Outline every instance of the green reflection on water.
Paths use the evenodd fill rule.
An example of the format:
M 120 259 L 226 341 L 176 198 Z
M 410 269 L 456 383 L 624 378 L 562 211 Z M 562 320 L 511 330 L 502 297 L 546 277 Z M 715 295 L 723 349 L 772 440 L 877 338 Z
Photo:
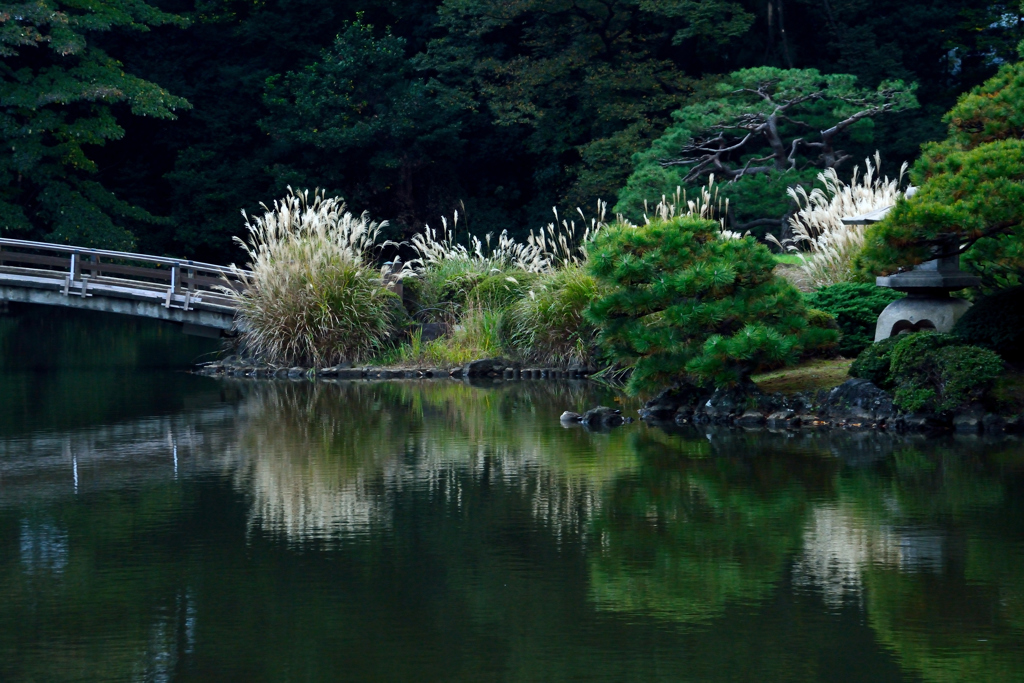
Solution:
M 59 389 L 79 370 L 45 372 L 37 378 L 44 415 L 21 421 L 17 399 L 0 427 L 0 680 L 462 680 L 755 681 L 1018 680 L 1024 677 L 1024 568 L 1020 500 L 1024 460 L 1019 442 L 901 438 L 875 434 L 658 431 L 636 424 L 604 434 L 560 426 L 558 413 L 614 402 L 615 396 L 587 384 L 529 383 L 471 387 L 457 382 L 297 383 L 222 382 L 167 373 L 127 374 L 114 369 L 95 378 L 96 413 L 81 409 Z M 0 371 L 0 390 L 18 386 L 23 372 Z M 161 386 L 160 403 L 146 396 Z

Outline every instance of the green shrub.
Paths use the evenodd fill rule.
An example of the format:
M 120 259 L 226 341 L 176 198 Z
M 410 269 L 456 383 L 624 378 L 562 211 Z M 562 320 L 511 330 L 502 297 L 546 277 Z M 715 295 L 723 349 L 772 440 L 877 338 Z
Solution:
M 451 313 L 453 308 L 464 306 L 470 293 L 485 276 L 477 265 L 470 261 L 453 259 L 430 264 L 408 286 L 410 296 L 415 299 L 418 310 L 430 310 L 440 315 Z
M 841 337 L 840 327 L 835 317 L 829 313 L 822 310 L 812 308 L 807 310 L 807 316 L 808 326 L 812 328 L 832 331 Z M 834 357 L 838 350 L 838 342 L 805 350 L 804 357 Z
M 808 325 L 808 309 L 796 288 L 772 272 L 776 262 L 767 248 L 752 238 L 724 239 L 716 222 L 685 216 L 668 220 L 655 220 L 643 227 L 616 224 L 598 234 L 590 248 L 589 270 L 605 293 L 589 307 L 586 316 L 600 328 L 599 343 L 610 359 L 635 365 L 628 387 L 633 392 L 653 390 L 673 384 L 688 375 L 698 382 L 726 386 L 744 381 L 750 374 L 795 362 L 803 353 L 837 343 L 838 332 Z
M 907 375 L 927 361 L 932 353 L 945 347 L 962 345 L 963 341 L 954 335 L 948 334 L 940 334 L 926 331 L 917 333 L 896 336 L 897 342 L 893 347 L 890 359 L 890 375 L 892 382 Z
M 849 370 L 851 377 L 867 379 L 880 388 L 890 388 L 889 377 L 892 349 L 901 337 L 891 337 L 881 341 L 867 346 L 854 361 Z
M 1018 363 L 1024 360 L 1024 286 L 1000 291 L 980 299 L 966 312 L 953 329 L 953 333 L 968 343 L 993 350 L 1009 362 Z
M 962 339 L 953 335 L 924 332 L 899 337 L 892 349 L 889 380 L 894 388 L 894 403 L 899 409 L 909 412 L 946 412 L 982 399 L 1003 371 L 1003 361 L 991 350 L 963 344 Z
M 598 287 L 593 277 L 578 266 L 567 266 L 552 274 L 543 276 L 535 282 L 533 287 L 507 311 L 505 319 L 507 344 L 520 356 L 533 361 L 560 365 L 572 362 L 586 363 L 592 359 L 596 332 L 595 326 L 584 317 L 584 311 L 597 297 Z
M 872 344 L 878 316 L 888 305 L 905 295 L 888 288 L 878 287 L 872 284 L 845 282 L 824 287 L 805 296 L 808 305 L 826 312 L 834 316 L 842 333 L 839 343 L 839 352 L 848 357 L 856 356 Z

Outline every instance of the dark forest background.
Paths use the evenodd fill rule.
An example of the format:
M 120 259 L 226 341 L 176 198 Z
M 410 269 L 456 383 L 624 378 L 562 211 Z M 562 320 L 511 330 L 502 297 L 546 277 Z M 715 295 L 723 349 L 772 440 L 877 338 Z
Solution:
M 708 93 L 718 77 L 741 68 L 764 65 L 853 74 L 868 89 L 891 78 L 916 83 L 920 107 L 878 119 L 871 144 L 850 143 L 855 160 L 880 149 L 888 171 L 915 157 L 922 142 L 944 137 L 943 115 L 963 92 L 993 74 L 1000 63 L 1014 58 L 1023 27 L 1017 4 L 958 0 L 402 0 L 156 0 L 149 5 L 125 0 L 98 0 L 88 9 L 63 1 L 0 5 L 0 77 L 0 235 L 11 237 L 88 241 L 219 262 L 242 258 L 230 238 L 243 232 L 242 208 L 251 213 L 284 194 L 286 187 L 319 188 L 346 198 L 350 208 L 390 222 L 389 237 L 403 236 L 458 210 L 476 234 L 507 229 L 517 235 L 551 221 L 553 206 L 565 214 L 605 198 L 612 206 L 632 169 L 633 155 L 648 148 L 670 123 L 672 112 Z M 60 26 L 32 16 L 40 7 L 60 10 L 72 19 L 67 51 L 57 50 Z M 57 120 L 99 121 L 88 134 L 60 132 Z M 84 93 L 85 84 L 118 77 L 142 79 Z M 75 81 L 78 96 L 53 96 L 64 76 Z

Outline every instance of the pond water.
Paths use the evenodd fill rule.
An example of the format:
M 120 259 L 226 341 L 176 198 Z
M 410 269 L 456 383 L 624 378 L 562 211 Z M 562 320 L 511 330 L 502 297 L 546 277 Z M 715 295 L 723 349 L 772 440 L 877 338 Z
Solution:
M 618 396 L 593 384 L 528 382 L 475 387 L 447 380 L 373 383 L 234 382 L 187 375 L 176 369 L 215 349 L 156 324 L 20 309 L 0 320 L 0 681 L 1024 681 L 1024 446 L 1017 440 L 902 438 L 869 433 L 780 434 L 725 430 L 670 433 L 636 424 L 603 434 L 559 425 L 561 411 L 614 403 Z

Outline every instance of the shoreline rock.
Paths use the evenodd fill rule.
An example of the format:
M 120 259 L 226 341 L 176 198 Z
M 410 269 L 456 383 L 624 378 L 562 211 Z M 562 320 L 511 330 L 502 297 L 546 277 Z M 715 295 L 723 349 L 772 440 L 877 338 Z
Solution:
M 262 364 L 236 357 L 230 357 L 221 361 L 214 361 L 198 365 L 192 373 L 206 376 L 256 379 L 361 380 L 426 379 L 445 378 L 469 382 L 475 381 L 562 380 L 586 380 L 598 370 L 576 364 L 563 368 L 523 368 L 521 363 L 501 358 L 479 359 L 462 366 L 444 369 L 433 366 L 415 367 L 354 367 L 352 363 L 343 363 L 335 366 L 316 368 Z
M 793 430 L 808 428 L 873 429 L 912 433 L 954 432 L 960 434 L 979 434 L 1024 433 L 1024 416 L 1002 416 L 986 412 L 981 405 L 971 405 L 949 414 L 901 414 L 893 404 L 892 396 L 866 379 L 855 378 L 829 390 L 809 394 L 765 394 L 752 382 L 725 389 L 716 390 L 683 384 L 664 390 L 638 410 L 641 419 L 650 425 L 725 425 L 748 429 Z

